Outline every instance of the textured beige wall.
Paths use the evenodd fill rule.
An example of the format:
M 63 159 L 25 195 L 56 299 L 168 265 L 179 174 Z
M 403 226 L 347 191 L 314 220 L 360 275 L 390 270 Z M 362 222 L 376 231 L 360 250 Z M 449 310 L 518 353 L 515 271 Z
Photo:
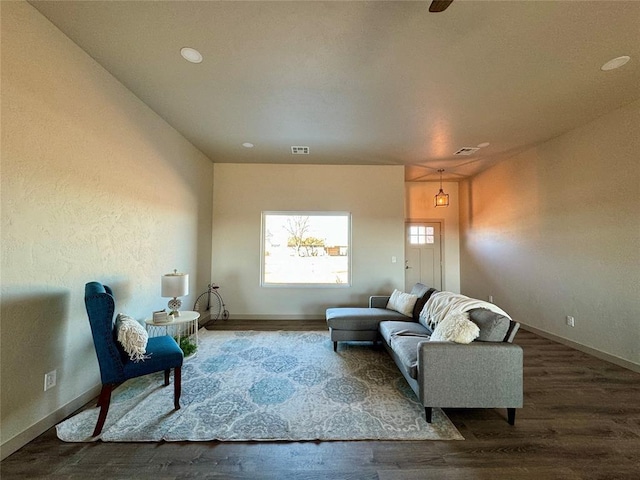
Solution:
M 2 2 L 1 73 L 2 104 L 1 253 L 1 414 L 3 451 L 8 441 L 99 384 L 99 373 L 83 299 L 84 283 L 97 279 L 115 287 L 117 309 L 141 319 L 167 303 L 159 294 L 161 274 L 176 268 L 190 273 L 192 290 L 204 289 L 209 279 L 211 251 L 211 208 L 213 167 L 211 162 L 38 13 L 24 2 Z M 57 368 L 58 386 L 43 393 L 43 374 Z
M 636 102 L 499 164 L 461 185 L 461 272 L 463 293 L 486 299 L 489 294 L 517 320 L 551 334 L 640 366 L 640 102 Z M 571 328 L 565 324 L 566 315 L 575 316 L 576 327 Z
M 395 288 L 404 289 L 403 254 L 404 167 L 380 166 L 258 165 L 216 164 L 214 168 L 214 189 L 213 280 L 221 285 L 227 307 L 235 318 L 304 318 L 323 317 L 326 307 L 344 305 L 366 305 L 369 295 L 377 293 L 389 293 Z M 285 210 L 334 211 L 349 211 L 352 215 L 352 286 L 348 288 L 260 288 L 260 248 L 261 212 Z M 398 257 L 395 264 L 391 262 L 392 255 Z
M 440 187 L 440 182 L 407 182 L 405 186 L 405 214 L 407 221 L 415 222 L 426 221 L 437 221 L 442 222 L 444 242 L 442 246 L 442 260 L 443 264 L 442 279 L 442 289 L 458 293 L 460 292 L 460 260 L 459 237 L 459 207 L 458 184 L 451 182 L 443 182 L 443 191 L 449 195 L 450 206 L 446 207 L 434 207 L 434 198 Z

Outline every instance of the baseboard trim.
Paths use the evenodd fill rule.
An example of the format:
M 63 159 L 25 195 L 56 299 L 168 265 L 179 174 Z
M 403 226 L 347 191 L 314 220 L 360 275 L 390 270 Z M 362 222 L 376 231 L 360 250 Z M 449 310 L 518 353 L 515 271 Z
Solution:
M 542 337 L 552 340 L 588 354 L 600 359 L 604 360 L 627 369 L 640 373 L 640 365 L 634 363 L 616 356 L 578 343 L 534 327 L 527 325 L 521 324 L 521 328 L 536 334 Z M 516 339 L 514 343 L 518 343 Z
M 262 315 L 258 314 L 234 314 L 232 317 L 233 320 L 239 319 L 246 320 L 259 320 L 272 321 L 277 320 L 286 321 L 290 321 L 321 320 L 325 320 L 325 314 L 309 314 L 305 315 L 297 314 L 284 314 L 286 315 L 278 314 L 266 314 Z
M 61 407 L 33 425 L 0 445 L 0 460 L 3 460 L 36 438 L 86 404 L 99 394 L 101 389 L 101 385 L 97 385 Z

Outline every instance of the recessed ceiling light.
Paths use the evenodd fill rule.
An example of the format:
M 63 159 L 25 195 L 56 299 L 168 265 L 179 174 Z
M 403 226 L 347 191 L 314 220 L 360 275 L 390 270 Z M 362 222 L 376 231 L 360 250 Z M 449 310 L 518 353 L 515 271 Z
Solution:
M 631 58 L 628 56 L 620 56 L 609 61 L 602 65 L 601 70 L 606 71 L 616 69 L 626 64 Z
M 249 142 L 246 142 L 242 144 L 243 147 L 248 148 L 253 148 L 254 146 L 255 145 Z
M 490 143 L 488 142 L 484 142 L 479 144 L 476 146 L 479 148 L 484 148 L 490 145 Z
M 183 47 L 180 52 L 183 58 L 188 61 L 192 63 L 202 63 L 203 59 L 202 55 L 196 50 L 192 48 L 188 47 Z

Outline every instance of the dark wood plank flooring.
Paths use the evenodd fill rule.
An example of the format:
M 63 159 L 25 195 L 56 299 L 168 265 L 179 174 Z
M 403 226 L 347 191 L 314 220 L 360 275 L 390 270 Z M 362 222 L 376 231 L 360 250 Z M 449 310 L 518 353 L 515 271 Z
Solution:
M 515 340 L 525 351 L 525 407 L 518 410 L 515 426 L 508 426 L 504 410 L 444 410 L 467 440 L 463 441 L 400 442 L 361 441 L 353 442 L 282 442 L 222 443 L 218 442 L 144 443 L 109 443 L 73 444 L 60 442 L 51 429 L 0 463 L 1 479 L 88 479 L 92 478 L 125 479 L 289 479 L 307 480 L 334 479 L 354 480 L 481 479 L 640 479 L 640 375 L 521 329 Z M 324 322 L 292 322 L 228 320 L 214 324 L 215 329 L 239 330 L 324 329 Z

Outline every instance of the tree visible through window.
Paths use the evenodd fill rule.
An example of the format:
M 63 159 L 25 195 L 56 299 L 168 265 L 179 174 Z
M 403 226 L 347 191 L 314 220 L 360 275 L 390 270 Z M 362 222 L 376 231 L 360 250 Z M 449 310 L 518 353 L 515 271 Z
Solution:
M 350 214 L 343 212 L 263 212 L 262 225 L 262 285 L 305 285 L 348 286 L 350 282 Z

